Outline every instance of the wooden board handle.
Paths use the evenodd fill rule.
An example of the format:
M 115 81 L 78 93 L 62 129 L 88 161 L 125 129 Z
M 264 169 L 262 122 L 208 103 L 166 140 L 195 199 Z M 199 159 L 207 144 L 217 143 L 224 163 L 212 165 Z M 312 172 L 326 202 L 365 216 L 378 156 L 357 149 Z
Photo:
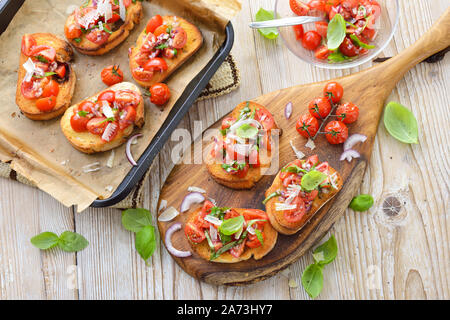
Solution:
M 445 12 L 422 37 L 411 46 L 406 49 L 393 58 L 379 65 L 383 69 L 382 74 L 384 74 L 387 82 L 391 83 L 393 88 L 406 72 L 416 65 L 430 56 L 450 46 L 450 6 Z

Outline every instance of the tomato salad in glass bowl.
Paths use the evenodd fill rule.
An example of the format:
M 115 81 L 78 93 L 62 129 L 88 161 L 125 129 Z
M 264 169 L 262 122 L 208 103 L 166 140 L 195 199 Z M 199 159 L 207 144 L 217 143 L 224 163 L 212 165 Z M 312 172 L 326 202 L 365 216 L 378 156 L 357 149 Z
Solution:
M 280 34 L 288 48 L 296 55 L 304 61 L 319 67 L 334 69 L 354 67 L 373 59 L 384 49 L 392 38 L 398 23 L 399 6 L 397 0 L 312 0 L 308 1 L 296 0 L 276 0 L 275 14 L 279 18 L 305 15 L 323 17 L 323 21 L 290 27 L 279 27 Z

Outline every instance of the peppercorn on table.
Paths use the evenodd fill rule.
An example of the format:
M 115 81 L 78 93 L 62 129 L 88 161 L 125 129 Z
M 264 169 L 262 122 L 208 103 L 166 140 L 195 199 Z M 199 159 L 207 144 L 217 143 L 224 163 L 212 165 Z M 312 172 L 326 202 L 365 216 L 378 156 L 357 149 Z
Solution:
M 419 144 L 408 145 L 395 140 L 380 122 L 374 150 L 359 193 L 373 195 L 375 203 L 369 211 L 360 213 L 349 209 L 330 231 L 323 241 L 334 234 L 338 245 L 338 257 L 324 269 L 324 288 L 318 299 L 450 299 L 449 221 L 448 216 L 449 191 L 448 148 L 449 100 L 450 59 L 448 55 L 441 61 L 433 64 L 423 63 L 409 71 L 387 100 L 401 103 L 413 112 L 419 124 Z M 114 209 L 89 209 L 77 215 L 73 208 L 66 208 L 43 192 L 7 179 L 0 179 L 0 299 L 282 299 L 309 299 L 301 284 L 301 273 L 312 261 L 312 255 L 308 253 L 284 271 L 262 282 L 238 288 L 214 286 L 197 281 L 179 268 L 162 245 L 158 246 L 147 266 L 136 252 L 134 245 L 134 235 L 122 227 L 120 210 Z M 302 62 L 287 50 L 281 39 L 271 40 L 265 39 L 255 30 L 248 28 L 248 24 L 260 7 L 273 10 L 273 0 L 243 1 L 242 12 L 233 20 L 236 36 L 233 54 L 240 69 L 242 81 L 240 89 L 228 95 L 196 103 L 178 128 L 192 129 L 197 120 L 206 128 L 233 109 L 240 102 L 256 96 L 289 86 L 334 78 L 370 67 L 370 63 L 345 71 L 318 69 Z M 448 0 L 400 1 L 401 14 L 398 31 L 381 56 L 392 56 L 410 45 L 429 29 L 450 4 Z M 57 249 L 39 251 L 28 240 L 42 231 L 51 231 L 59 234 L 67 229 L 83 235 L 90 243 L 86 249 L 77 253 L 67 253 Z M 154 162 L 146 186 L 145 207 L 151 210 L 155 219 L 160 188 L 173 166 L 170 155 L 176 142 L 168 142 Z

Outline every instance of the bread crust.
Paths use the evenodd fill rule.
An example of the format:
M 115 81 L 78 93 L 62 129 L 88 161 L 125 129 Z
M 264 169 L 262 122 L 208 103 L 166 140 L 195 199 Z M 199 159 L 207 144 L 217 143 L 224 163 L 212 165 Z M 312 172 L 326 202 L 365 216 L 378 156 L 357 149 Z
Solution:
M 59 92 L 56 99 L 56 105 L 51 111 L 41 111 L 36 106 L 36 99 L 31 100 L 24 97 L 21 92 L 21 85 L 26 73 L 23 65 L 29 58 L 21 52 L 20 54 L 18 76 L 16 92 L 16 103 L 24 115 L 30 119 L 35 120 L 49 120 L 57 117 L 63 113 L 70 105 L 75 88 L 76 80 L 76 75 L 70 64 L 73 58 L 73 51 L 70 44 L 50 33 L 36 33 L 32 35 L 35 40 L 37 45 L 48 45 L 53 47 L 56 51 L 56 61 L 63 63 L 67 63 L 69 75 L 68 80 L 63 83 L 59 84 Z
M 106 42 L 100 45 L 89 41 L 83 34 L 79 43 L 71 39 L 67 39 L 74 48 L 81 53 L 86 55 L 97 56 L 102 55 L 112 50 L 124 41 L 129 35 L 131 30 L 133 30 L 136 25 L 139 24 L 143 15 L 142 3 L 139 0 L 134 3 L 131 3 L 127 10 L 126 18 L 123 24 L 115 31 L 111 34 Z M 74 20 L 74 12 L 66 19 L 66 25 L 70 25 Z M 90 0 L 89 5 L 93 2 Z
M 168 66 L 167 70 L 161 73 L 158 72 L 154 74 L 151 80 L 146 82 L 138 80 L 133 76 L 134 80 L 140 85 L 145 88 L 148 88 L 154 84 L 162 82 L 167 78 L 186 61 L 200 49 L 203 43 L 203 37 L 200 31 L 196 26 L 184 19 L 179 17 L 176 17 L 178 24 L 187 32 L 187 41 L 185 45 L 174 58 L 170 59 L 163 58 L 166 62 Z M 136 45 L 132 47 L 129 56 L 129 65 L 131 71 L 140 66 L 135 62 L 135 58 L 138 54 L 140 49 L 146 40 L 146 30 L 144 29 L 140 34 L 137 40 Z M 169 24 L 173 23 L 175 16 L 163 16 L 163 21 Z
M 283 234 L 289 235 L 297 233 L 314 215 L 314 214 L 330 200 L 341 190 L 343 184 L 343 180 L 337 171 L 331 167 L 329 167 L 329 174 L 332 175 L 336 172 L 336 183 L 337 189 L 330 188 L 330 192 L 326 193 L 322 192 L 313 200 L 311 208 L 302 218 L 301 220 L 294 223 L 286 220 L 283 211 L 275 211 L 275 204 L 277 201 L 277 197 L 271 199 L 265 204 L 267 213 L 270 221 L 274 228 L 279 232 Z M 265 196 L 267 197 L 278 190 L 284 189 L 280 176 L 281 170 L 276 176 L 271 186 L 266 190 Z
M 235 263 L 246 260 L 250 259 L 252 256 L 256 261 L 262 258 L 270 252 L 276 244 L 278 233 L 271 225 L 268 220 L 264 225 L 263 233 L 264 231 L 265 237 L 264 244 L 257 248 L 253 248 L 245 247 L 244 252 L 237 258 L 233 256 L 228 252 L 222 254 L 210 262 L 223 263 Z M 201 257 L 206 260 L 210 261 L 210 248 L 206 240 L 202 241 L 199 245 L 189 241 L 193 250 Z M 187 222 L 185 223 L 193 222 L 201 211 L 201 207 L 191 213 Z M 239 208 L 234 208 L 238 213 L 242 214 L 247 209 Z
M 239 190 L 252 188 L 262 177 L 265 169 L 266 171 L 270 166 L 272 156 L 271 153 L 267 153 L 268 158 L 264 158 L 261 153 L 260 167 L 256 168 L 250 168 L 247 174 L 244 178 L 240 178 L 235 175 L 230 174 L 225 171 L 220 163 L 216 163 L 210 153 L 208 152 L 206 160 L 206 166 L 209 173 L 215 181 L 230 188 Z M 241 103 L 228 115 L 236 119 L 239 117 L 241 110 L 247 106 L 253 111 L 257 108 L 268 110 L 263 106 L 251 101 Z M 276 122 L 273 129 L 278 129 Z
M 72 129 L 70 122 L 70 120 L 73 114 L 73 110 L 78 107 L 79 103 L 67 108 L 67 110 L 61 119 L 60 125 L 63 133 L 74 148 L 84 153 L 90 154 L 110 150 L 116 148 L 126 141 L 126 139 L 133 132 L 134 126 L 131 125 L 120 131 L 112 141 L 106 142 L 101 139 L 101 136 L 92 134 L 88 131 L 84 132 L 77 132 Z M 125 89 L 129 89 L 138 92 L 142 98 L 136 109 L 136 119 L 134 125 L 141 127 L 144 125 L 144 102 L 141 94 L 137 86 L 128 82 L 122 82 L 103 90 L 95 95 L 84 100 L 95 101 L 101 93 L 107 90 L 111 90 L 116 91 Z

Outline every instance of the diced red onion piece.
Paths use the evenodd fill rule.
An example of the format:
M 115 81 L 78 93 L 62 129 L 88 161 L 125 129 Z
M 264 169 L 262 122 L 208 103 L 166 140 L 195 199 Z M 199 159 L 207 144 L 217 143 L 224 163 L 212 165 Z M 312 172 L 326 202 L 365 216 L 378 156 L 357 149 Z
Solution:
M 137 164 L 133 157 L 131 153 L 131 145 L 136 138 L 143 136 L 143 134 L 136 134 L 129 138 L 126 145 L 126 155 L 128 160 L 133 166 L 137 166 Z
M 351 149 L 356 143 L 361 142 L 363 143 L 364 142 L 367 140 L 367 136 L 360 134 L 353 134 L 345 141 L 343 147 L 344 147 L 344 151 Z
M 200 192 L 192 192 L 185 196 L 181 204 L 180 209 L 180 210 L 182 213 L 187 211 L 188 210 L 189 210 L 192 205 L 192 204 L 204 202 L 205 198 Z
M 288 119 L 291 117 L 293 109 L 293 105 L 292 102 L 289 102 L 285 107 L 284 112 L 285 118 Z
M 356 151 L 352 149 L 350 149 L 345 151 L 341 154 L 340 161 L 348 160 L 346 161 L 350 162 L 354 158 L 359 158 L 360 156 L 359 152 Z
M 181 251 L 173 247 L 172 243 L 171 238 L 174 232 L 180 230 L 182 226 L 181 223 L 173 223 L 167 230 L 165 236 L 165 242 L 167 250 L 174 256 L 177 257 L 188 257 L 192 255 L 193 254 L 189 251 Z

